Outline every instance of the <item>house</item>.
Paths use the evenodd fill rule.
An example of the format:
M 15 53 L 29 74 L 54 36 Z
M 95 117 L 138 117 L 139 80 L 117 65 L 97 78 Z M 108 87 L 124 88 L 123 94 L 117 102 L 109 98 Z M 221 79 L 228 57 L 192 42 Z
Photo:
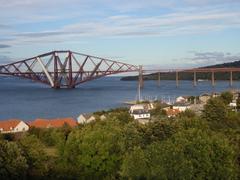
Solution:
M 60 118 L 56 119 L 37 119 L 29 123 L 29 124 L 31 127 L 42 128 L 59 128 L 66 124 L 70 126 L 70 127 L 74 127 L 77 126 L 77 122 L 72 118 Z
M 96 120 L 95 116 L 91 113 L 83 113 L 85 114 L 80 114 L 78 118 L 77 117 L 77 122 L 80 124 L 84 124 L 89 123 Z M 104 116 L 101 116 L 100 119 L 103 120 L 104 120 L 104 117 L 107 118 Z
M 131 106 L 129 112 L 132 117 L 136 120 L 137 119 L 150 119 L 150 114 L 147 108 L 144 104 L 139 104 Z
M 188 98 L 183 96 L 180 96 L 176 98 L 176 102 L 177 102 L 181 103 L 179 102 L 184 103 L 188 102 Z
M 20 120 L 16 119 L 10 119 L 12 120 L 0 121 L 0 132 L 3 133 L 12 133 L 21 132 L 28 131 L 29 129 L 28 123 L 27 125 L 25 122 L 24 122 Z
M 235 99 L 233 99 L 232 102 L 230 102 L 228 106 L 231 107 L 231 108 L 236 110 L 237 106 L 237 100 Z
M 146 109 L 151 110 L 153 110 L 155 108 L 154 103 L 146 103 L 148 104 L 144 104 Z
M 166 109 L 165 109 L 167 117 L 169 118 L 172 117 L 176 117 L 176 115 L 177 115 L 182 112 L 178 109 L 174 109 L 168 108 Z
M 237 107 L 237 103 L 236 102 L 232 102 L 228 104 L 230 105 L 228 106 L 235 108 Z
M 186 103 L 176 103 L 172 105 L 172 109 L 177 109 L 181 112 L 183 112 L 187 110 L 188 109 L 190 109 L 190 104 Z
M 102 120 L 106 120 L 107 117 L 103 114 L 103 115 L 100 116 L 100 120 L 104 121 Z

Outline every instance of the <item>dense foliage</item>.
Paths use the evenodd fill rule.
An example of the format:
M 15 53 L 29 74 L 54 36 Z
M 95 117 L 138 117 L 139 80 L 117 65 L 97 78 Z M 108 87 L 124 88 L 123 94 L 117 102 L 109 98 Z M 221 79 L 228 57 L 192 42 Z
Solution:
M 201 116 L 196 115 L 191 111 L 187 111 L 174 118 L 167 118 L 160 104 L 152 112 L 153 117 L 150 123 L 143 125 L 133 120 L 129 115 L 127 109 L 118 109 L 105 112 L 98 112 L 96 115 L 106 114 L 106 119 L 79 126 L 73 129 L 67 126 L 57 129 L 39 129 L 33 128 L 28 132 L 21 135 L 10 136 L 4 135 L 0 137 L 0 176 L 4 179 L 117 179 L 239 179 L 240 147 L 240 117 L 238 112 L 234 112 L 226 106 L 231 96 L 232 95 L 225 93 L 219 97 L 210 99 L 206 105 Z

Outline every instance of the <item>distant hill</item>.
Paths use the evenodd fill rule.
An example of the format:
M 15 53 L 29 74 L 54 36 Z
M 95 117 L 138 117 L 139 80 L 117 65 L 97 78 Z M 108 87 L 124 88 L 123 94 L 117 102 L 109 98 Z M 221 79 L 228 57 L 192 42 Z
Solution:
M 225 68 L 234 67 L 240 67 L 240 60 L 238 61 L 237 61 L 226 63 L 209 66 L 204 67 L 206 68 L 223 68 L 227 67 Z
M 240 67 L 240 61 L 236 61 L 232 62 L 226 63 L 202 67 L 203 68 L 223 68 L 236 67 Z M 161 73 L 161 80 L 174 80 L 176 79 L 175 72 L 163 72 L 165 73 Z M 179 75 L 179 79 L 182 80 L 193 80 L 193 73 L 180 72 Z M 218 80 L 229 80 L 229 73 L 215 73 L 215 79 Z M 197 79 L 211 80 L 211 73 L 197 73 Z M 157 80 L 158 78 L 158 74 L 156 73 L 151 73 L 153 74 L 144 75 L 143 78 L 145 80 Z M 133 81 L 138 80 L 138 76 L 127 76 L 122 78 L 121 79 L 121 80 L 126 81 Z M 233 80 L 240 80 L 240 73 L 233 73 Z

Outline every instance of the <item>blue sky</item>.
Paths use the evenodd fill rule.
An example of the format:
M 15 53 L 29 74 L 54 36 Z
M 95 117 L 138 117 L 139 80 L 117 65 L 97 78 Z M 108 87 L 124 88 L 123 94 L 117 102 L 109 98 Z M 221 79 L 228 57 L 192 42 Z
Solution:
M 194 67 L 238 60 L 240 60 L 240 0 L 139 0 L 64 0 L 0 0 L 0 64 L 22 59 L 53 50 L 66 50 L 70 49 L 75 51 L 135 64 L 141 64 L 147 67 L 174 68 Z

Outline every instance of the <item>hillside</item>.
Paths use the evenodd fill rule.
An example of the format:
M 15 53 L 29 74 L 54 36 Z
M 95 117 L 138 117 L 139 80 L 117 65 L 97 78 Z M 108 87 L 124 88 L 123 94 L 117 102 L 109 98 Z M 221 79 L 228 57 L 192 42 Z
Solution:
M 234 62 L 226 63 L 209 66 L 201 67 L 202 68 L 223 68 L 228 67 L 226 68 L 233 67 L 240 67 L 240 61 L 236 61 Z M 161 73 L 161 80 L 174 80 L 176 79 L 175 72 L 164 72 L 166 73 Z M 193 78 L 193 73 L 180 72 L 179 75 L 179 79 L 182 80 L 192 80 Z M 215 73 L 215 79 L 218 80 L 228 80 L 229 78 L 229 73 Z M 211 73 L 197 73 L 197 79 L 206 79 L 210 80 L 211 78 Z M 146 75 L 143 76 L 144 80 L 156 80 L 158 79 L 158 75 L 157 73 L 154 73 Z M 122 78 L 121 79 L 121 80 L 126 81 L 134 81 L 138 79 L 138 76 L 127 76 Z M 233 73 L 233 80 L 240 80 L 240 73 Z

